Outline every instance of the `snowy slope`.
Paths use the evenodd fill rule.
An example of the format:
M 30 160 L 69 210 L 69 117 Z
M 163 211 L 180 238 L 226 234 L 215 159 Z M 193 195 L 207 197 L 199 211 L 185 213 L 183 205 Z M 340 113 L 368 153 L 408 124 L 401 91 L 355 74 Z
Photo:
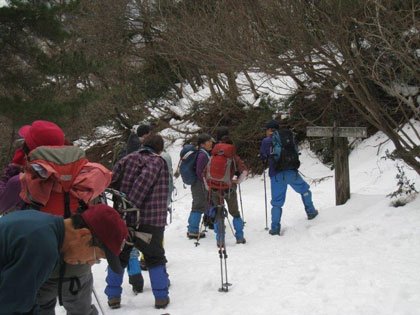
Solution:
M 228 271 L 229 281 L 233 284 L 228 293 L 219 293 L 220 281 L 220 262 L 213 231 L 209 231 L 198 247 L 186 237 L 186 228 L 191 202 L 190 188 L 184 189 L 180 180 L 176 181 L 177 193 L 175 197 L 173 223 L 167 227 L 166 236 L 167 265 L 172 285 L 170 289 L 171 302 L 166 310 L 155 310 L 153 306 L 154 300 L 147 272 L 144 272 L 145 291 L 137 296 L 133 296 L 126 274 L 123 286 L 122 307 L 117 310 L 109 310 L 105 293 L 106 262 L 94 267 L 95 287 L 106 314 L 218 314 L 285 314 L 289 315 L 298 314 L 343 315 L 347 314 L 416 315 L 420 313 L 420 197 L 403 207 L 395 208 L 390 206 L 390 200 L 384 196 L 396 189 L 395 162 L 382 159 L 386 150 L 394 148 L 389 141 L 381 145 L 386 139 L 381 132 L 358 144 L 350 156 L 351 180 L 351 199 L 343 206 L 335 206 L 334 179 L 330 177 L 311 187 L 315 205 L 321 213 L 314 221 L 307 221 L 299 195 L 292 191 L 288 191 L 282 222 L 285 233 L 281 236 L 270 236 L 265 229 L 264 187 L 263 176 L 251 178 L 242 184 L 242 195 L 246 225 L 245 229 L 246 245 L 237 245 L 231 232 L 227 230 Z M 303 147 L 301 172 L 310 180 L 334 175 L 331 171 L 319 162 L 310 151 Z M 178 161 L 179 145 L 179 140 L 169 150 L 175 165 Z M 405 168 L 409 178 L 415 181 L 419 191 L 418 174 Z M 60 315 L 65 313 L 59 308 Z

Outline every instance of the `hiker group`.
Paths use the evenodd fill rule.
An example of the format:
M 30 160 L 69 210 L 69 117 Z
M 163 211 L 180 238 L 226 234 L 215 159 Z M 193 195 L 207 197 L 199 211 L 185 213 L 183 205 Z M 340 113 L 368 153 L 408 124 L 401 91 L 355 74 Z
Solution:
M 93 283 L 91 267 L 103 257 L 108 261 L 105 292 L 109 308 L 119 308 L 121 304 L 123 273 L 126 268 L 134 294 L 143 292 L 144 281 L 141 271 L 148 270 L 156 308 L 165 308 L 169 303 L 169 276 L 167 271 L 164 244 L 165 227 L 171 211 L 171 198 L 173 186 L 171 157 L 164 150 L 164 139 L 148 125 L 140 125 L 129 137 L 125 152 L 118 155 L 111 172 L 101 164 L 89 162 L 83 150 L 67 141 L 62 130 L 56 124 L 46 121 L 36 121 L 18 130 L 23 142 L 16 151 L 12 160 L 4 170 L 0 182 L 0 252 L 0 314 L 55 314 L 57 298 L 69 314 L 99 314 L 98 309 L 93 305 L 92 296 L 96 297 L 98 306 L 103 314 Z M 192 204 L 187 227 L 187 237 L 198 241 L 206 236 L 203 226 L 214 229 L 221 265 L 221 291 L 228 291 L 226 260 L 225 223 L 229 213 L 233 218 L 231 228 L 237 244 L 245 244 L 241 184 L 248 176 L 249 170 L 237 153 L 227 127 L 222 127 L 217 130 L 215 139 L 207 133 L 199 134 L 195 142 L 183 146 L 175 176 L 181 175 L 183 183 L 191 186 Z M 308 219 L 314 219 L 318 213 L 313 204 L 309 186 L 298 173 L 299 158 L 293 135 L 288 129 L 281 129 L 276 121 L 271 120 L 264 127 L 266 135 L 261 145 L 260 154 L 265 166 L 269 162 L 269 175 L 271 182 L 271 235 L 280 235 L 282 210 L 288 184 L 301 195 Z M 113 206 L 107 206 L 110 198 Z

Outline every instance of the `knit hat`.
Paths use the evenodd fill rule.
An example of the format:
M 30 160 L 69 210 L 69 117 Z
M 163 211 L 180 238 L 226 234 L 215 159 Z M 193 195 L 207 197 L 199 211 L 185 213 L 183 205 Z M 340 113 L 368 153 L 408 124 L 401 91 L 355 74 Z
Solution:
M 64 134 L 61 128 L 54 123 L 48 121 L 38 120 L 32 123 L 32 125 L 26 125 L 20 128 L 19 135 L 24 138 L 26 144 L 31 151 L 39 146 L 60 146 L 64 145 L 65 141 Z
M 272 129 L 277 129 L 278 131 L 279 127 L 279 123 L 275 120 L 269 120 L 263 128 L 263 130 Z
M 216 133 L 217 141 L 221 141 L 221 140 L 224 136 L 228 136 L 229 134 L 229 129 L 227 127 L 223 126 L 222 127 L 218 127 L 216 131 Z
M 115 209 L 103 204 L 98 204 L 90 207 L 85 211 L 81 215 L 86 224 L 93 235 L 102 242 L 107 260 L 109 265 L 113 271 L 119 274 L 124 273 L 118 256 L 121 252 L 128 234 L 128 230 L 124 221 L 120 216 Z
M 215 141 L 210 135 L 206 133 L 203 133 L 199 135 L 197 141 L 198 146 L 201 146 L 199 145 L 203 144 L 209 140 L 213 141 L 211 142 L 215 142 Z
M 138 137 L 141 137 L 146 134 L 150 133 L 152 129 L 151 126 L 147 125 L 140 125 L 137 129 L 137 133 Z

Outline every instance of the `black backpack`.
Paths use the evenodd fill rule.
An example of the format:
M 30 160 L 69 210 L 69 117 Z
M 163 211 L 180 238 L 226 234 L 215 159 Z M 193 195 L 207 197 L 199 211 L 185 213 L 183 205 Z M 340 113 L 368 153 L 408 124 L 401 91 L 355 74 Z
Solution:
M 275 132 L 272 137 L 273 150 L 274 162 L 275 160 L 274 167 L 275 171 L 296 170 L 299 168 L 300 164 L 298 154 L 295 147 L 295 143 L 293 135 L 291 131 L 287 129 L 281 129 Z

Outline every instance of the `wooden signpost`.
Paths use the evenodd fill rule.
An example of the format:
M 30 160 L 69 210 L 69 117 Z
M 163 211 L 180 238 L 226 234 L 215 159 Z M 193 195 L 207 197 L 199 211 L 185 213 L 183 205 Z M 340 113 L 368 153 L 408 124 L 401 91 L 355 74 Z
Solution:
M 307 137 L 324 137 L 333 138 L 334 150 L 335 185 L 336 195 L 336 205 L 343 205 L 350 197 L 350 183 L 349 172 L 348 149 L 348 137 L 359 138 L 367 138 L 367 127 L 335 127 L 307 127 Z

